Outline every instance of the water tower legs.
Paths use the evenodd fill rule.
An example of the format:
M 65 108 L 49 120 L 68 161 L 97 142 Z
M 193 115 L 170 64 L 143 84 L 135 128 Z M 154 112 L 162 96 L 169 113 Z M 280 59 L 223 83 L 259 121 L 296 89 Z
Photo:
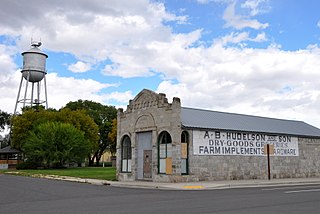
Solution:
M 27 95 L 28 85 L 30 78 L 30 72 L 28 72 L 26 85 L 25 88 L 25 92 L 23 102 L 23 109 L 25 107 L 26 99 Z
M 44 89 L 45 93 L 44 96 L 44 100 L 41 100 L 40 93 L 41 87 L 40 82 L 34 82 L 30 82 L 30 75 L 28 71 L 27 78 L 24 78 L 22 75 L 20 83 L 17 97 L 14 112 L 14 114 L 16 114 L 19 103 L 21 103 L 23 108 L 27 105 L 29 104 L 31 107 L 35 105 L 36 106 L 43 104 L 44 105 L 45 103 L 45 108 L 48 109 L 47 96 L 47 89 L 46 82 L 46 78 L 44 75 Z M 23 98 L 20 98 L 21 91 L 22 90 L 20 89 L 24 87 L 24 93 Z M 29 81 L 31 84 L 31 92 L 29 95 L 28 93 Z M 24 81 L 25 79 L 25 87 L 24 85 L 23 87 Z
M 23 76 L 22 75 L 19 88 L 17 97 L 14 111 L 14 114 L 16 114 L 17 106 L 19 102 L 19 100 L 22 84 L 23 80 Z
M 46 79 L 46 74 L 44 77 L 44 85 L 45 93 L 45 97 L 46 109 L 48 109 L 48 105 L 47 96 L 47 92 Z

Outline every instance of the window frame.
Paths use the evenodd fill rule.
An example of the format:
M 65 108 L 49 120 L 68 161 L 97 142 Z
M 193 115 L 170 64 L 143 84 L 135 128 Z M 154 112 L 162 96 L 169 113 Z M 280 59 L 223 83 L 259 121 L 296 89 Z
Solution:
M 129 136 L 127 135 L 126 135 L 122 138 L 121 145 L 121 172 L 124 173 L 131 173 L 132 171 L 131 167 L 132 155 L 132 151 L 131 140 Z M 124 162 L 126 166 L 126 169 L 124 169 Z M 129 166 L 130 164 L 130 168 Z
M 158 174 L 168 174 L 165 172 L 161 172 L 161 160 L 167 160 L 167 158 L 172 158 L 172 140 L 170 133 L 166 131 L 162 131 L 159 135 L 158 140 Z M 164 154 L 164 156 L 161 155 L 161 145 L 165 145 Z M 170 150 L 168 155 L 168 144 L 170 144 L 171 146 L 171 152 Z M 166 167 L 165 168 L 166 170 Z
M 184 174 L 182 171 L 182 163 L 181 166 L 181 175 L 188 175 L 189 173 L 189 135 L 188 131 L 185 130 L 181 132 L 181 146 L 182 144 L 182 143 L 186 143 L 186 152 L 187 158 L 182 158 L 181 156 L 181 164 L 183 159 L 186 160 L 186 168 Z M 182 145 L 181 148 L 182 150 Z

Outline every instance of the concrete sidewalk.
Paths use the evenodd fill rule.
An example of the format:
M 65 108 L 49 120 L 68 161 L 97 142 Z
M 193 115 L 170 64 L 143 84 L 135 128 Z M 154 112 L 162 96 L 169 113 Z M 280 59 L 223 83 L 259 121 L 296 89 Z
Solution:
M 69 177 L 61 176 L 44 176 L 44 178 L 76 182 L 93 184 L 96 185 L 108 185 L 117 187 L 136 188 L 156 189 L 177 190 L 202 190 L 223 189 L 234 188 L 257 187 L 266 187 L 288 185 L 297 185 L 316 184 L 320 184 L 320 178 L 300 178 L 282 179 L 260 180 L 242 180 L 220 181 L 213 181 L 197 182 L 175 183 L 161 183 L 145 181 L 122 182 L 118 181 L 111 181 L 92 179 L 85 179 Z
M 224 189 L 233 188 L 256 187 L 265 187 L 285 185 L 297 185 L 316 184 L 320 184 L 320 178 L 312 178 L 304 179 L 296 178 L 294 179 L 282 179 L 262 180 L 249 180 L 215 181 L 197 182 L 179 183 L 160 183 L 140 181 L 130 182 L 110 182 L 111 187 L 112 186 L 126 187 L 133 188 L 143 188 L 158 189 L 181 190 L 195 190 Z

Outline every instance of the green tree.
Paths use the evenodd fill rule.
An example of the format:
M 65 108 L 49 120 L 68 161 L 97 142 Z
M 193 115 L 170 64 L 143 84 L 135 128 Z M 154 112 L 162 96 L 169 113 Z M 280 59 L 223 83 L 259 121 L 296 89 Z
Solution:
M 10 125 L 10 121 L 11 115 L 1 110 L 0 111 L 0 132 L 3 132 L 7 129 L 5 128 L 9 128 L 11 124 Z M 9 134 L 5 134 L 3 138 L 0 134 L 0 149 L 9 145 L 10 143 L 10 136 Z
M 96 102 L 85 100 L 79 100 L 75 102 L 70 102 L 64 107 L 73 110 L 85 110 L 90 117 L 95 121 L 99 128 L 99 138 L 97 141 L 98 147 L 91 157 L 90 156 L 89 164 L 91 167 L 96 159 L 96 165 L 99 165 L 100 159 L 104 152 L 108 150 L 111 151 L 112 142 L 108 136 L 112 129 L 112 120 L 116 118 L 117 114 L 117 109 L 113 106 L 102 105 L 102 104 Z
M 108 137 L 110 141 L 110 151 L 113 156 L 116 154 L 116 150 L 117 136 L 117 120 L 116 118 L 112 120 L 112 128 L 108 135 Z
M 90 144 L 91 153 L 88 157 L 89 159 L 94 152 L 95 152 L 98 147 L 99 133 L 99 128 L 98 126 L 92 118 L 88 115 L 87 114 L 85 110 L 78 110 L 62 109 L 56 114 L 58 115 L 57 120 L 62 122 L 71 124 L 77 128 L 85 133 L 85 138 L 89 140 Z
M 87 115 L 85 111 L 72 111 L 67 109 L 59 111 L 39 109 L 40 110 L 31 109 L 23 111 L 21 115 L 17 115 L 13 116 L 12 121 L 12 144 L 14 148 L 20 149 L 28 142 L 28 138 L 30 134 L 29 130 L 32 130 L 39 125 L 43 123 L 50 122 L 59 122 L 66 123 L 70 124 L 79 130 L 84 132 L 84 137 L 89 141 L 92 152 L 96 150 L 97 146 L 97 141 L 99 138 L 99 134 L 98 136 L 99 129 L 91 117 Z
M 82 162 L 88 156 L 90 152 L 90 145 L 89 141 L 84 137 L 85 133 L 76 128 L 72 125 L 67 123 L 57 122 L 47 121 L 49 122 L 42 123 L 36 126 L 33 130 L 29 132 L 29 136 L 27 139 L 28 143 L 24 144 L 22 148 L 26 157 L 29 161 L 37 163 L 41 163 L 47 167 L 61 167 L 65 165 L 65 164 Z
M 12 118 L 12 125 L 11 129 L 12 133 L 12 146 L 20 150 L 23 145 L 27 142 L 27 138 L 29 137 L 29 131 L 33 129 L 36 126 L 41 123 L 49 121 L 54 121 L 54 115 L 47 111 L 43 110 L 37 111 L 33 109 L 29 108 L 31 109 L 26 109 L 19 115 L 14 115 Z
M 4 131 L 5 127 L 10 125 L 10 114 L 7 113 L 1 110 L 0 111 L 0 131 Z
M 0 134 L 0 149 L 6 147 L 10 145 L 10 134 L 5 134 L 3 138 Z

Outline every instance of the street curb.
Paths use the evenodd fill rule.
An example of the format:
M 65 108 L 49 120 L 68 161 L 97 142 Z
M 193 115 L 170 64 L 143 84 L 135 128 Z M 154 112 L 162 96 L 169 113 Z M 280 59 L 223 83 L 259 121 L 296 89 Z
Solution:
M 315 185 L 320 184 L 320 180 L 318 181 L 297 181 L 275 182 L 267 183 L 269 182 L 245 183 L 236 184 L 238 183 L 215 184 L 214 182 L 207 182 L 203 184 L 181 183 L 166 183 L 144 182 L 126 182 L 112 181 L 93 179 L 87 179 L 79 178 L 64 176 L 42 176 L 42 178 L 74 182 L 91 184 L 94 185 L 109 186 L 125 188 L 148 189 L 171 190 L 182 190 L 186 191 L 195 190 L 214 190 L 233 189 L 244 188 L 267 187 L 288 186 L 311 185 Z
M 94 179 L 89 179 L 74 177 L 64 176 L 35 174 L 30 177 L 49 179 L 81 183 L 85 183 L 95 185 L 108 186 L 128 188 L 150 189 L 173 190 L 183 190 L 187 191 L 194 190 L 214 190 L 231 189 L 244 188 L 267 187 L 288 186 L 311 185 L 320 185 L 320 178 L 294 179 L 279 179 L 267 181 L 263 180 L 249 180 L 227 181 L 215 181 L 180 183 L 165 183 L 149 182 L 139 181 L 127 182 L 113 181 Z M 19 173 L 5 173 L 3 174 L 15 175 L 19 175 Z

